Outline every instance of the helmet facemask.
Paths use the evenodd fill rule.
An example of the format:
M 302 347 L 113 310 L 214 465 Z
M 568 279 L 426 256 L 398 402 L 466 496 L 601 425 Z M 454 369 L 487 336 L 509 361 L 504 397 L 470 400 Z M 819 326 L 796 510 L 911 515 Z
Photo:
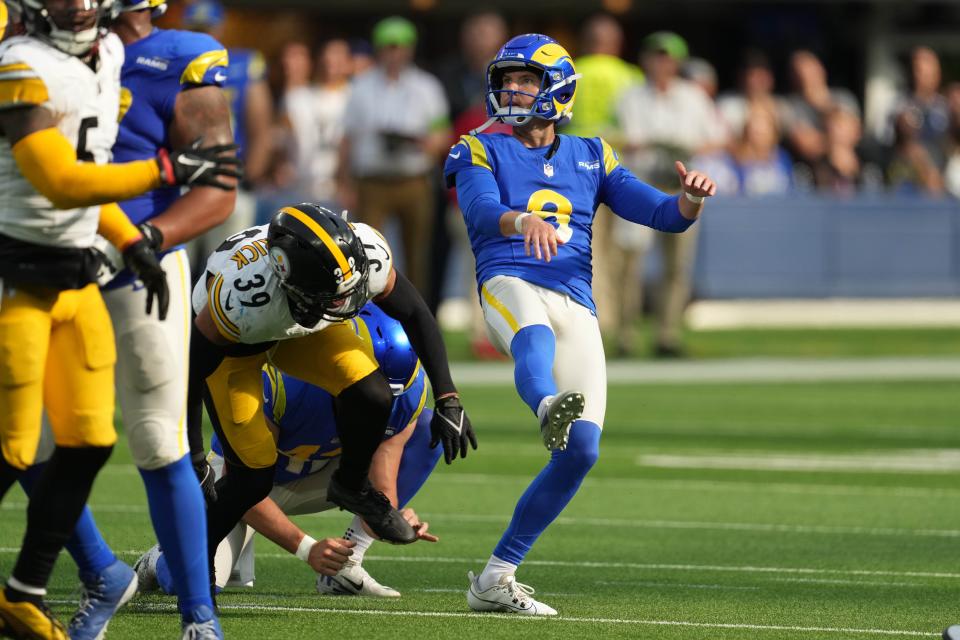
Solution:
M 119 5 L 113 0 L 85 0 L 85 11 L 96 11 L 92 27 L 76 30 L 59 26 L 44 0 L 14 0 L 10 3 L 20 15 L 27 34 L 44 41 L 62 52 L 75 56 L 83 56 L 89 53 L 105 33 L 119 11 Z
M 290 309 L 295 321 L 306 328 L 312 328 L 322 320 L 335 323 L 356 317 L 369 298 L 368 273 L 365 253 L 362 257 L 363 264 L 355 266 L 351 278 L 341 283 L 335 292 L 327 293 L 310 292 L 289 282 L 281 272 L 277 271 L 281 286 L 290 301 Z

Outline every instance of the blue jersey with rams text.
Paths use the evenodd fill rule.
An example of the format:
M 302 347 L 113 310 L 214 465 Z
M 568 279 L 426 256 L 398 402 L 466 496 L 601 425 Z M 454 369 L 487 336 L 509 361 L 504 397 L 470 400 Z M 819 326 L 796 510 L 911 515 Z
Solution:
M 680 215 L 676 198 L 641 182 L 621 165 L 614 150 L 602 139 L 560 135 L 551 147 L 528 148 L 510 134 L 482 134 L 475 136 L 462 136 L 447 157 L 444 171 L 448 187 L 456 186 L 476 261 L 478 287 L 496 275 L 514 276 L 566 295 L 595 312 L 592 296 L 592 224 L 598 204 L 605 203 L 618 215 L 632 221 L 666 231 L 683 231 L 691 222 Z M 502 236 L 496 222 L 502 213 L 510 210 L 534 213 L 556 227 L 558 237 L 565 241 L 549 263 L 526 255 L 522 235 Z
M 278 427 L 278 459 L 276 465 L 275 484 L 283 484 L 298 479 L 316 471 L 341 454 L 341 445 L 338 436 L 332 395 L 318 387 L 268 367 L 264 372 L 264 412 Z M 394 397 L 385 439 L 397 434 L 418 418 L 426 401 L 426 376 L 419 364 L 413 376 L 402 393 Z M 222 456 L 222 448 L 215 435 L 210 445 L 212 450 Z
M 126 56 L 121 75 L 121 117 L 119 131 L 113 154 L 115 163 L 156 157 L 160 148 L 170 148 L 169 126 L 173 119 L 175 102 L 179 93 L 186 88 L 205 85 L 222 86 L 226 80 L 227 54 L 223 46 L 209 35 L 193 32 L 155 28 L 149 35 L 127 46 Z M 180 194 L 180 187 L 163 187 L 120 203 L 121 207 L 135 224 L 148 220 L 163 212 Z

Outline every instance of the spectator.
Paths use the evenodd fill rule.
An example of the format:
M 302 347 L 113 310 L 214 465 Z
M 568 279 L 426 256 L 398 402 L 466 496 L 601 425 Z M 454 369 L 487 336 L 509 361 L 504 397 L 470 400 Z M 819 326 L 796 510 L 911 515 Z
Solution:
M 757 50 L 749 50 L 744 56 L 739 72 L 739 91 L 721 94 L 717 102 L 720 112 L 734 138 L 741 138 L 749 114 L 757 107 L 775 115 L 775 127 L 781 133 L 789 128 L 791 121 L 790 110 L 786 100 L 773 94 L 775 83 L 773 72 L 768 59 L 765 54 Z
M 285 44 L 280 53 L 280 63 L 282 74 L 282 85 L 284 95 L 292 90 L 309 85 L 312 72 L 312 66 L 310 50 L 306 44 L 294 41 Z
M 638 67 L 621 59 L 624 34 L 619 22 L 607 14 L 598 14 L 586 21 L 581 34 L 581 55 L 575 61 L 575 67 L 582 77 L 579 81 L 575 116 L 564 129 L 563 133 L 587 137 L 603 136 L 614 148 L 618 148 L 616 119 L 614 107 L 623 91 L 633 84 L 643 82 L 643 73 Z M 638 233 L 644 236 L 651 231 L 630 223 L 623 224 L 629 228 L 627 233 L 619 235 L 612 232 L 612 227 L 621 225 L 607 206 L 601 204 L 593 221 L 593 275 L 594 297 L 601 329 L 604 334 L 612 336 L 617 345 L 624 345 L 621 351 L 628 352 L 632 343 L 637 304 L 635 295 L 624 295 L 620 283 L 623 270 L 629 266 L 632 249 L 629 245 L 621 247 L 617 237 L 633 238 Z
M 892 191 L 903 194 L 925 194 L 935 196 L 942 195 L 945 189 L 943 177 L 926 148 L 921 141 L 922 115 L 918 109 L 907 109 L 900 112 L 894 123 L 894 146 L 891 159 L 887 168 L 887 181 Z
M 716 70 L 712 64 L 705 59 L 697 57 L 690 57 L 684 63 L 681 68 L 680 74 L 683 78 L 692 82 L 699 86 L 712 100 L 716 99 L 719 88 Z
M 435 77 L 417 68 L 412 62 L 417 35 L 414 25 L 402 17 L 389 17 L 378 22 L 373 31 L 373 44 L 376 51 L 377 65 L 355 79 L 347 105 L 337 178 L 339 201 L 348 208 L 355 202 L 356 219 L 381 229 L 391 214 L 399 219 L 406 275 L 420 291 L 428 290 L 427 249 L 431 237 L 434 201 L 430 181 L 438 160 L 446 154 L 451 136 L 447 103 L 442 87 Z
M 679 66 L 688 56 L 687 44 L 678 34 L 658 31 L 643 40 L 641 61 L 649 83 L 630 87 L 622 95 L 617 106 L 617 117 L 621 127 L 624 163 L 642 180 L 663 190 L 675 191 L 674 160 L 686 161 L 695 155 L 710 154 L 723 148 L 727 141 L 725 127 L 719 119 L 715 105 L 699 86 L 678 77 Z M 697 232 L 692 228 L 686 234 L 658 234 L 664 266 L 656 310 L 657 322 L 654 352 L 659 357 L 683 356 L 681 331 L 683 312 L 690 296 L 693 260 L 695 256 Z M 630 256 L 618 281 L 624 283 L 624 295 L 638 295 L 640 284 L 633 285 L 650 240 L 638 235 Z M 617 348 L 623 354 L 629 352 L 633 345 L 622 343 Z
M 806 165 L 810 171 L 821 162 L 827 150 L 826 129 L 826 115 L 837 106 L 859 116 L 860 112 L 859 104 L 851 92 L 842 88 L 832 88 L 828 86 L 826 71 L 820 61 L 811 51 L 800 50 L 793 53 L 790 60 L 791 73 L 795 92 L 788 98 L 792 119 L 786 133 L 795 159 Z
M 911 56 L 911 76 L 912 92 L 901 99 L 896 109 L 895 117 L 908 110 L 914 114 L 909 118 L 919 118 L 918 142 L 925 148 L 929 157 L 939 169 L 945 167 L 950 119 L 949 105 L 946 98 L 940 91 L 942 77 L 940 61 L 936 53 L 928 47 L 920 46 L 913 49 Z
M 350 92 L 350 76 L 354 66 L 349 45 L 344 39 L 333 39 L 323 45 L 317 54 L 313 84 L 292 87 L 284 95 L 281 110 L 281 121 L 288 133 L 288 146 L 295 177 L 292 187 L 300 199 L 323 204 L 332 210 L 338 210 L 335 179 L 345 111 Z
M 375 60 L 373 54 L 373 48 L 368 40 L 361 38 L 354 38 L 349 41 L 352 63 L 352 72 L 353 76 L 357 76 L 371 69 L 375 64 Z
M 858 152 L 858 147 L 862 137 L 862 128 L 859 116 L 844 107 L 836 106 L 827 113 L 825 118 L 826 134 L 826 147 L 824 155 L 814 167 L 816 183 L 820 191 L 837 195 L 850 196 L 855 195 L 861 185 L 863 168 Z
M 953 82 L 947 87 L 946 94 L 949 111 L 949 134 L 948 159 L 944 174 L 946 189 L 955 197 L 960 198 L 960 82 Z
M 784 148 L 779 145 L 779 135 L 776 114 L 767 108 L 757 106 L 747 113 L 742 134 L 735 145 L 734 154 L 737 183 L 736 190 L 741 194 L 749 196 L 784 194 L 790 191 L 792 186 L 792 170 L 789 155 Z
M 485 114 L 483 104 L 487 65 L 496 54 L 503 42 L 508 39 L 507 26 L 502 16 L 496 12 L 484 11 L 467 17 L 460 29 L 460 50 L 458 54 L 448 58 L 437 68 L 437 75 L 444 88 L 450 107 L 451 118 L 455 120 L 467 109 L 475 108 L 479 105 L 481 112 Z

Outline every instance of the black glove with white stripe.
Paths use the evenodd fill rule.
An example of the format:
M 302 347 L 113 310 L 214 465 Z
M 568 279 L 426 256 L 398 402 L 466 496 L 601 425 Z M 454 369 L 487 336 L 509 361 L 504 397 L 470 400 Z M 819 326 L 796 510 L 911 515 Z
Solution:
M 431 431 L 431 449 L 443 442 L 445 463 L 450 464 L 459 455 L 464 459 L 467 455 L 467 445 L 468 441 L 475 451 L 477 447 L 477 441 L 470 422 L 463 408 L 457 395 L 449 395 L 436 400 L 434 412 L 430 425 Z
M 223 176 L 235 178 L 239 182 L 243 174 L 240 161 L 236 156 L 237 144 L 230 144 L 201 147 L 202 138 L 197 138 L 190 146 L 169 153 L 161 147 L 157 157 L 162 181 L 167 186 L 183 185 L 188 186 L 210 186 L 226 190 L 236 190 L 236 183 L 227 183 L 220 179 Z

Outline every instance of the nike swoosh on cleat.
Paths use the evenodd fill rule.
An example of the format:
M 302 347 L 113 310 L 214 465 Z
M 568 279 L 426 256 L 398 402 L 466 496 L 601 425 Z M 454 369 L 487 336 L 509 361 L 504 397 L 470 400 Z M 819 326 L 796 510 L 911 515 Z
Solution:
M 358 583 L 353 581 L 345 576 L 339 576 L 339 578 L 346 582 L 358 592 L 362 590 L 364 583 L 363 579 Z

